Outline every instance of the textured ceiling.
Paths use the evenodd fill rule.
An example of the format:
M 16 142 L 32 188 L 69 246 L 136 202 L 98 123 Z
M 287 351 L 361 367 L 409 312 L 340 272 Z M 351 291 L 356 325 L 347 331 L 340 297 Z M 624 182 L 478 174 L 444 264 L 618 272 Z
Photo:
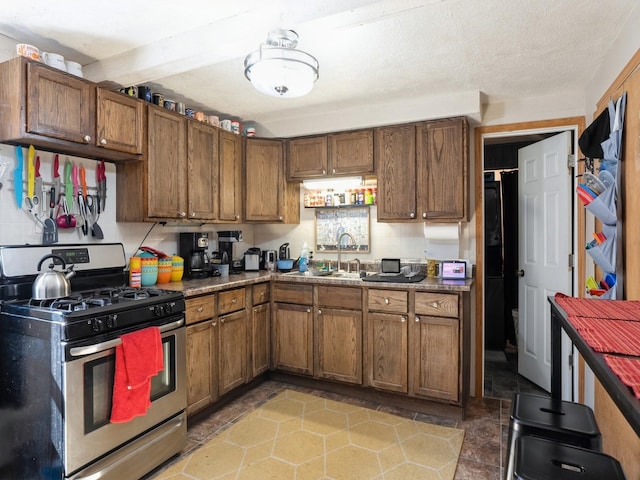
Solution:
M 26 2 L 4 2 L 0 14 L 0 31 L 5 41 L 31 43 L 46 51 L 54 51 L 83 64 L 86 77 L 96 81 L 112 80 L 122 85 L 147 84 L 171 97 L 212 113 L 216 112 L 258 122 L 279 116 L 322 115 L 379 101 L 407 100 L 415 96 L 440 96 L 466 92 L 482 92 L 490 101 L 521 97 L 533 97 L 568 91 L 582 91 L 593 75 L 638 0 L 335 0 L 313 1 L 291 0 L 246 0 L 239 2 L 204 0 L 155 0 L 151 2 L 55 0 L 30 0 Z M 274 28 L 293 28 L 300 36 L 298 48 L 315 56 L 320 62 L 320 77 L 310 95 L 296 99 L 271 98 L 254 90 L 243 74 L 243 58 L 266 40 L 267 33 Z

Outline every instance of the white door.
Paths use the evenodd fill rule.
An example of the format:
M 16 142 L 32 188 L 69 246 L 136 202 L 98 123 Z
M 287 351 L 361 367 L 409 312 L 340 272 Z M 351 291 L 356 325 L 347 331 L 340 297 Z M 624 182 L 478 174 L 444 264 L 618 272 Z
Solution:
M 546 297 L 560 292 L 570 295 L 572 291 L 571 272 L 568 261 L 572 240 L 571 193 L 571 170 L 567 165 L 568 157 L 571 152 L 571 132 L 565 132 L 518 150 L 519 184 L 519 260 L 520 267 L 519 290 L 519 300 L 518 369 L 519 373 L 544 389 L 550 391 L 551 346 L 550 341 L 550 307 Z

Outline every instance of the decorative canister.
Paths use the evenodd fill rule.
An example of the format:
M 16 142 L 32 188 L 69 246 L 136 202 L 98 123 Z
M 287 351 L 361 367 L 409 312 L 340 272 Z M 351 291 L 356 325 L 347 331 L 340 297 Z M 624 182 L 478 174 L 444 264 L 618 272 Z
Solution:
M 137 288 L 141 287 L 141 277 L 142 269 L 141 258 L 135 256 L 130 258 L 129 265 L 129 286 L 132 287 Z
M 142 270 L 141 281 L 141 286 L 152 286 L 156 284 L 158 276 L 158 258 L 154 255 L 148 252 L 144 252 L 139 255 L 141 259 Z
M 172 257 L 166 257 L 158 259 L 158 272 L 157 283 L 160 284 L 168 283 L 171 281 L 172 267 Z
M 184 260 L 181 256 L 173 255 L 172 259 L 171 282 L 178 282 L 182 280 L 184 269 Z

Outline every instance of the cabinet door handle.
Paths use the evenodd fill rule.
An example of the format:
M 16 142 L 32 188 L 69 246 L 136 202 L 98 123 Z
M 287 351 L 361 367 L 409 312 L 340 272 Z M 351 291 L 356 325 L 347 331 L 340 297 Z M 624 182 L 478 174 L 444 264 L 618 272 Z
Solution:
M 204 307 L 203 306 L 199 306 L 197 309 L 198 314 L 199 313 L 202 313 L 204 309 Z
M 100 141 L 100 144 L 103 145 L 107 145 L 107 140 L 104 138 L 103 137 Z
M 195 212 L 191 212 L 190 217 L 192 217 L 192 218 L 196 216 L 196 213 Z
M 278 217 L 279 221 L 283 221 L 283 216 L 280 216 Z
M 83 138 L 85 142 L 89 143 L 91 140 L 91 136 L 89 135 L 85 135 Z
M 422 217 L 424 219 L 428 218 L 427 217 L 427 213 L 425 212 L 423 212 Z
M 407 318 L 404 316 L 402 316 L 401 319 L 401 323 L 405 323 Z
M 410 218 L 415 218 L 415 213 L 413 212 L 412 211 L 409 215 Z
M 334 174 L 336 173 L 336 169 L 334 167 L 332 170 L 333 175 Z
M 236 304 L 237 302 L 237 298 L 233 298 L 231 302 L 232 304 Z
M 420 317 L 418 316 L 415 317 L 415 322 L 418 323 L 420 322 Z
M 384 301 L 387 306 L 388 304 L 389 306 L 390 302 L 389 298 L 385 298 Z
M 324 168 L 322 171 L 323 176 L 324 174 L 325 176 L 327 172 Z
M 217 326 L 217 322 L 215 321 L 213 321 L 212 324 L 212 326 L 215 326 L 213 327 Z
M 225 320 L 224 319 L 220 319 L 220 323 L 223 324 L 225 323 Z
M 322 314 L 322 310 L 320 308 L 318 311 L 318 315 L 321 315 Z
M 179 215 L 181 217 L 186 217 L 186 212 L 180 212 Z
M 239 215 L 235 215 L 235 219 L 237 220 L 241 217 Z
M 311 313 L 311 309 L 309 308 L 308 307 L 306 311 L 308 312 L 306 313 Z
M 435 308 L 439 308 L 439 306 L 438 302 L 433 301 L 435 302 L 432 303 L 432 307 Z
M 258 309 L 256 308 L 254 308 L 254 313 L 257 313 L 258 311 Z

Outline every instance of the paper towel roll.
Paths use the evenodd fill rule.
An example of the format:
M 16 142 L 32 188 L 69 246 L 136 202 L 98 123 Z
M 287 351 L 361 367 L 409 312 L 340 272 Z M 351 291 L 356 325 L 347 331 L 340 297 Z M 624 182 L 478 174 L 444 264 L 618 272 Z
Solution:
M 442 241 L 448 243 L 452 241 L 458 242 L 460 237 L 460 223 L 452 224 L 429 224 L 425 223 L 424 228 L 424 235 L 427 240 L 439 242 Z

